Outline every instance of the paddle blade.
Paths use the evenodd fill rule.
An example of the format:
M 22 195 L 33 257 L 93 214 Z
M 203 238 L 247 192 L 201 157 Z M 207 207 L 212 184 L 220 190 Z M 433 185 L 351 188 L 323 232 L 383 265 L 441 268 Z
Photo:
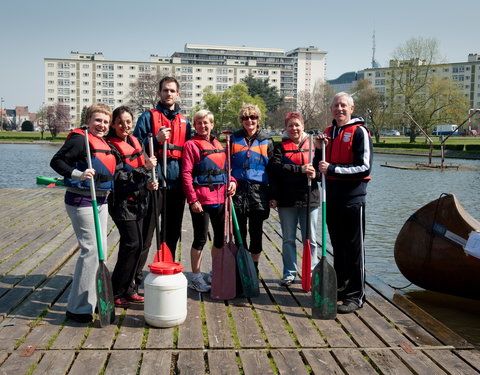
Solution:
M 160 247 L 155 254 L 154 259 L 154 263 L 157 262 L 173 262 L 173 257 L 169 248 L 164 241 L 163 243 L 161 243 Z
M 103 261 L 100 261 L 96 276 L 97 302 L 100 326 L 103 327 L 110 324 L 114 322 L 115 318 L 115 313 L 113 291 L 110 276 L 107 268 Z
M 337 282 L 335 270 L 328 262 L 325 256 L 322 256 L 321 260 L 314 268 L 312 276 L 312 317 L 317 319 L 326 320 L 332 320 L 336 318 L 337 308 Z
M 236 260 L 235 258 L 237 249 L 233 241 L 225 244 L 219 253 L 215 257 L 212 262 L 212 268 L 213 272 L 210 296 L 214 299 L 227 300 L 232 299 L 236 297 Z
M 309 292 L 311 288 L 311 256 L 310 239 L 306 239 L 303 247 L 302 266 L 302 288 L 305 292 Z
M 50 188 L 55 187 L 57 185 L 55 183 L 51 183 L 49 184 L 45 187 Z
M 237 267 L 240 277 L 241 284 L 243 291 L 243 295 L 248 298 L 253 297 L 257 297 L 260 295 L 259 286 L 259 282 L 255 266 L 252 258 L 249 252 L 245 248 L 244 246 L 240 246 L 237 251 L 236 258 Z

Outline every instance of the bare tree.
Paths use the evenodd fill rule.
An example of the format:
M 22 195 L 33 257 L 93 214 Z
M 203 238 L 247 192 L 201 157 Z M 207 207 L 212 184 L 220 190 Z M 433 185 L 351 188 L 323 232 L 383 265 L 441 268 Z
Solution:
M 128 104 L 134 112 L 139 113 L 155 108 L 159 98 L 157 94 L 160 80 L 167 75 L 157 72 L 151 73 L 142 73 L 135 82 L 130 85 L 130 89 L 128 97 L 129 99 Z
M 69 106 L 59 103 L 55 104 L 47 107 L 46 112 L 46 117 L 48 124 L 49 130 L 53 139 L 61 132 L 66 131 L 70 128 L 70 119 L 71 119 Z
M 305 129 L 309 130 L 312 129 L 317 129 L 324 130 L 330 121 L 331 117 L 329 109 L 331 101 L 334 95 L 334 92 L 331 86 L 326 83 L 317 83 L 312 92 L 308 91 L 300 91 L 297 98 L 297 110 L 301 113 L 304 118 L 305 124 Z

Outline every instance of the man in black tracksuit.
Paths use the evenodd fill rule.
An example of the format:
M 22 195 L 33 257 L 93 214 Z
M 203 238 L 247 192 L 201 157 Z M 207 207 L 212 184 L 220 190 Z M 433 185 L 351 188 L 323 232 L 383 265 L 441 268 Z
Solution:
M 330 109 L 334 119 L 331 126 L 327 127 L 325 134 L 318 137 L 326 140 L 327 145 L 325 159 L 319 163 L 319 169 L 326 177 L 327 224 L 334 253 L 334 267 L 337 275 L 338 295 L 338 301 L 344 302 L 336 308 L 339 313 L 350 313 L 362 307 L 365 300 L 365 253 L 364 249 L 366 188 L 370 178 L 373 150 L 370 136 L 362 117 L 352 117 L 354 106 L 353 99 L 349 94 L 342 92 L 335 95 Z

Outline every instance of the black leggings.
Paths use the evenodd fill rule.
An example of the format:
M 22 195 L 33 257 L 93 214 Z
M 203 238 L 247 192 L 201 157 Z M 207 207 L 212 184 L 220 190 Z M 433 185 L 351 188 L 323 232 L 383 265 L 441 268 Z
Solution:
M 210 220 L 214 233 L 213 246 L 217 248 L 222 248 L 224 244 L 225 238 L 224 228 L 225 208 L 224 203 L 217 206 L 203 205 L 203 212 L 199 213 L 193 213 L 190 208 L 194 233 L 194 239 L 191 247 L 197 250 L 202 250 L 207 241 L 208 229 Z
M 260 254 L 262 250 L 263 224 L 264 220 L 268 218 L 270 212 L 265 210 L 260 210 L 250 211 L 246 214 L 242 214 L 237 211 L 236 214 L 242 239 L 244 245 L 250 253 L 255 254 Z M 246 241 L 247 233 L 247 220 L 248 222 L 248 231 L 250 238 L 250 243 L 248 246 Z

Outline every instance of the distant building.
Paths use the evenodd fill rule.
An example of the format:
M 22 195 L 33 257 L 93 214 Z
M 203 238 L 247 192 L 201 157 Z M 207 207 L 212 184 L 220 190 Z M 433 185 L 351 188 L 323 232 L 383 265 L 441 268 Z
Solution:
M 45 104 L 50 105 L 58 102 L 70 105 L 72 125 L 79 125 L 82 108 L 98 101 L 108 104 L 113 108 L 128 102 L 130 85 L 145 73 L 173 75 L 181 82 L 181 105 L 187 115 L 194 106 L 201 103 L 204 88 L 211 87 L 217 94 L 238 83 L 249 74 L 262 79 L 268 78 L 271 85 L 277 88 L 280 94 L 287 98 L 296 97 L 301 90 L 312 90 L 317 81 L 324 81 L 326 52 L 319 51 L 316 47 L 298 48 L 286 53 L 283 49 L 193 44 L 186 44 L 183 52 L 174 52 L 171 57 L 151 55 L 149 61 L 120 61 L 106 60 L 102 52 L 90 53 L 71 52 L 68 59 L 52 58 L 44 58 Z
M 352 72 L 343 73 L 342 75 L 335 79 L 329 80 L 327 80 L 327 83 L 332 87 L 335 92 L 335 93 L 342 92 L 351 92 L 351 91 L 353 87 L 359 79 L 358 80 L 358 76 L 356 72 L 352 71 Z
M 21 130 L 21 126 L 24 121 L 30 121 L 34 123 L 36 119 L 36 113 L 30 113 L 27 106 L 16 106 L 15 109 L 3 109 L 0 114 L 2 119 L 0 121 L 5 122 L 6 127 L 11 130 Z

